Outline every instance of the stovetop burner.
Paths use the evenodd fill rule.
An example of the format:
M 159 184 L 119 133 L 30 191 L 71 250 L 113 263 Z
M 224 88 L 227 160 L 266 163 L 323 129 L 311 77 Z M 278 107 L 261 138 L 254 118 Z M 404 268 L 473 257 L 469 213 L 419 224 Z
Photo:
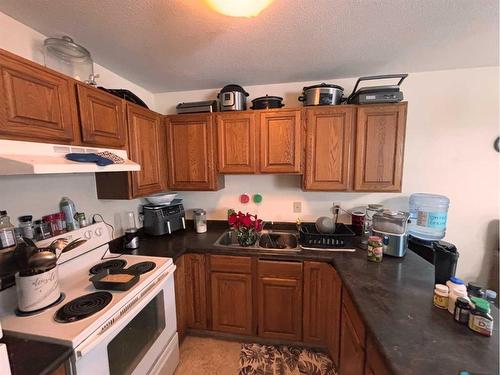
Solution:
M 104 262 L 95 265 L 88 271 L 92 274 L 97 274 L 105 270 L 112 269 L 121 269 L 125 267 L 127 263 L 126 260 L 122 259 L 111 259 L 113 260 L 108 260 Z
M 129 270 L 140 275 L 148 272 L 152 270 L 156 267 L 156 263 L 155 263 L 151 261 L 146 261 L 138 263 L 137 263 L 129 267 L 128 270 Z
M 56 301 L 49 305 L 43 308 L 36 310 L 28 312 L 26 312 L 22 311 L 17 308 L 15 310 L 15 314 L 18 316 L 22 317 L 26 317 L 36 315 L 60 303 L 65 299 L 65 294 L 61 293 L 59 298 Z
M 54 320 L 61 323 L 67 323 L 77 321 L 88 317 L 98 312 L 108 305 L 112 299 L 112 294 L 108 292 L 94 292 L 74 299 L 61 307 L 56 313 L 54 317 Z

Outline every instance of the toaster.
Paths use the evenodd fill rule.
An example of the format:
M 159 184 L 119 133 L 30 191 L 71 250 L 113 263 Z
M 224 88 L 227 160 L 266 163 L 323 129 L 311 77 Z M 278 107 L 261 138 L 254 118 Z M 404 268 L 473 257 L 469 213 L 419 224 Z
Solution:
M 144 217 L 143 230 L 145 234 L 157 236 L 166 234 L 170 234 L 178 230 L 186 228 L 185 217 L 185 210 L 180 200 L 174 200 L 169 205 L 143 205 L 143 212 Z

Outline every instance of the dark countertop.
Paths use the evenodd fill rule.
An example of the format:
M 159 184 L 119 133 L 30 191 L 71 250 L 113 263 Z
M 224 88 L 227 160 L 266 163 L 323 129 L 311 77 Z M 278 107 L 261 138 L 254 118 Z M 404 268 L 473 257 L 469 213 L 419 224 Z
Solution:
M 209 232 L 197 235 L 192 229 L 158 237 L 142 236 L 139 248 L 131 253 L 136 254 L 177 258 L 185 253 L 206 253 L 240 255 L 256 255 L 267 258 L 315 260 L 329 262 L 335 267 L 363 318 L 368 331 L 378 343 L 380 352 L 384 355 L 395 374 L 457 374 L 465 369 L 472 374 L 498 374 L 499 362 L 498 310 L 494 307 L 495 331 L 492 338 L 484 337 L 455 322 L 449 312 L 434 307 L 432 301 L 433 296 L 434 266 L 410 250 L 403 259 L 385 256 L 381 264 L 367 262 L 365 250 L 358 250 L 353 253 L 304 251 L 294 254 L 287 254 L 243 248 L 233 249 L 220 248 L 212 245 L 228 226 L 209 222 Z
M 71 347 L 34 340 L 15 337 L 4 333 L 4 337 L 0 341 L 6 344 L 12 375 L 41 375 L 50 374 L 65 362 L 71 355 L 73 351 Z

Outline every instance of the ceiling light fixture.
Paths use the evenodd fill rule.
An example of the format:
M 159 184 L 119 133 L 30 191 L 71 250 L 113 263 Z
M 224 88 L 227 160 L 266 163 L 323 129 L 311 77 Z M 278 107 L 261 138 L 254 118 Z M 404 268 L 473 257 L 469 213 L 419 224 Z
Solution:
M 249 18 L 258 16 L 263 10 L 271 4 L 275 0 L 205 0 L 206 3 L 215 11 L 221 14 L 233 17 L 245 17 Z

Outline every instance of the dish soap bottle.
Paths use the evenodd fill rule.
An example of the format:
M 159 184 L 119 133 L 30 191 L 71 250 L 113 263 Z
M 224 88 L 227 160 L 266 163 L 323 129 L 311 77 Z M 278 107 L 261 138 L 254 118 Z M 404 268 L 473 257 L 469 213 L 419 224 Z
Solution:
M 63 197 L 60 202 L 60 208 L 63 213 L 64 213 L 66 224 L 66 229 L 67 231 L 71 231 L 77 229 L 79 229 L 79 225 L 78 222 L 75 218 L 76 212 L 76 208 L 74 203 L 71 199 L 67 197 Z

